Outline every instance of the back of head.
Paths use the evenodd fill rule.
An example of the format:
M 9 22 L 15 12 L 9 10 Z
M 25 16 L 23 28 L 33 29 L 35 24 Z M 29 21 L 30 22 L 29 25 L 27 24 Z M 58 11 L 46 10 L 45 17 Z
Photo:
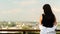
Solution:
M 42 22 L 43 26 L 48 27 L 53 27 L 53 24 L 55 20 L 55 17 L 53 13 L 52 12 L 51 8 L 49 4 L 45 4 L 43 7 L 44 11 L 44 14 L 42 14 L 43 17 Z
M 49 15 L 53 14 L 51 8 L 49 4 L 45 4 L 43 7 L 44 11 L 44 14 Z

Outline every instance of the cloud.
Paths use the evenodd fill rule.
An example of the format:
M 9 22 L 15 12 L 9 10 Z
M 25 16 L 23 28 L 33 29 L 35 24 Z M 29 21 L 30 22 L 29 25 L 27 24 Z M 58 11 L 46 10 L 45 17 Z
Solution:
M 0 14 L 16 14 L 22 11 L 22 9 L 18 8 L 12 8 L 14 9 L 2 10 L 1 9 Z
M 22 0 L 24 1 L 20 1 L 16 0 L 18 1 L 14 0 L 14 1 L 11 0 L 12 3 L 15 4 L 19 5 L 24 6 L 35 4 L 39 3 L 36 1 L 38 0 L 28 0 L 26 1 Z
M 60 8 L 55 7 L 54 9 L 53 7 L 53 11 L 56 12 L 60 12 Z
M 24 20 L 25 21 L 26 20 L 26 21 L 34 21 L 34 20 L 37 20 L 38 21 L 39 20 L 40 16 L 42 13 L 43 12 L 42 6 L 44 4 L 44 1 L 42 5 L 42 2 L 38 1 L 38 0 L 8 0 L 8 2 L 7 2 L 8 4 L 6 4 L 7 6 L 4 5 L 4 7 L 5 9 L 0 10 L 0 18 L 2 18 L 3 21 L 3 17 L 5 20 L 11 19 L 11 20 Z M 55 14 L 57 14 L 56 16 L 57 16 L 57 19 L 60 19 L 58 18 L 58 12 L 60 14 L 59 12 L 60 12 L 59 8 L 53 8 L 53 10 L 55 12 Z M 12 8 L 7 8 L 7 6 Z M 8 3 L 9 1 L 10 3 Z M 41 3 L 39 4 L 39 2 Z M 5 9 L 7 9 L 5 10 Z M 57 12 L 57 13 L 56 13 Z M 2 16 L 1 15 L 2 15 Z M 8 17 L 7 17 L 8 16 Z M 6 19 L 7 18 L 7 19 Z

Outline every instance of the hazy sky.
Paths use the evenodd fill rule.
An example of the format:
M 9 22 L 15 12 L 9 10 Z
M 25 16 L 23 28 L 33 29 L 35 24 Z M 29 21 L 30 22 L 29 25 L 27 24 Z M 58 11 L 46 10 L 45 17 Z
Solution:
M 58 22 L 59 20 L 60 22 L 60 2 L 59 4 L 60 0 L 0 0 L 0 21 L 39 21 L 39 19 L 42 13 L 43 13 L 43 9 L 42 8 L 45 3 L 46 5 L 46 3 L 51 5 L 52 10 L 56 16 Z

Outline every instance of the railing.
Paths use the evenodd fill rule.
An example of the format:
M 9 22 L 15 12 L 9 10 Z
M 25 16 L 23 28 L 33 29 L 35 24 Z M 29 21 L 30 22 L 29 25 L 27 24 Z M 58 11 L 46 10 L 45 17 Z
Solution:
M 41 31 L 39 30 L 29 30 L 17 29 L 0 29 L 0 31 L 12 31 L 10 32 L 15 31 L 20 31 L 24 33 L 22 34 L 26 34 L 26 32 L 33 31 Z M 56 30 L 56 31 L 60 31 L 60 30 Z

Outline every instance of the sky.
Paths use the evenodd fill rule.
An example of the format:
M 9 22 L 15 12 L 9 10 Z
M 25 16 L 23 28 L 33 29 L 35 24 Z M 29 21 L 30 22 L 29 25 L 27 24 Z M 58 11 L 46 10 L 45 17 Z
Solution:
M 60 3 L 59 5 L 60 0 L 0 0 L 0 21 L 37 21 L 38 22 L 42 13 L 43 13 L 43 8 L 42 8 L 44 4 L 50 4 L 51 7 L 53 12 L 55 15 L 58 22 L 60 21 L 60 15 L 59 17 L 60 13 Z

